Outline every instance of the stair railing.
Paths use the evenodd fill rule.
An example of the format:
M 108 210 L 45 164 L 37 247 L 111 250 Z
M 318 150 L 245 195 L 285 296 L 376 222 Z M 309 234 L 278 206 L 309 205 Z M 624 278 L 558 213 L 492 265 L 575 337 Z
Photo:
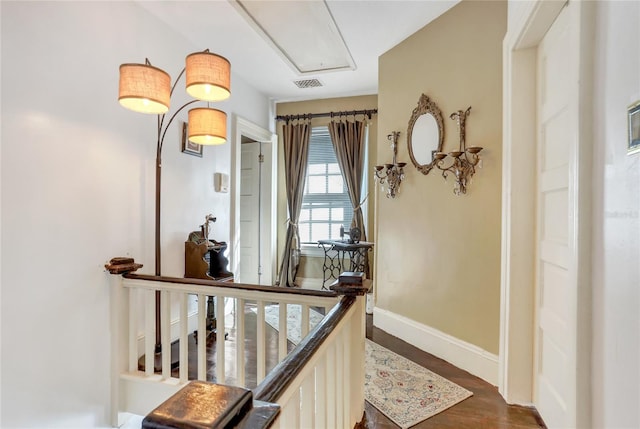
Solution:
M 190 331 L 189 296 L 197 295 L 196 330 L 200 339 L 207 336 L 206 304 L 208 296 L 215 296 L 216 315 L 225 315 L 225 303 L 232 299 L 237 309 L 243 309 L 246 302 L 255 302 L 257 315 L 257 387 L 254 391 L 254 399 L 278 404 L 283 409 L 274 427 L 306 427 L 306 422 L 314 422 L 312 427 L 352 428 L 363 416 L 364 406 L 364 305 L 363 288 L 343 290 L 337 285 L 337 291 L 323 291 L 232 283 L 204 280 L 138 275 L 130 272 L 140 266 L 132 261 L 129 265 L 120 263 L 107 266 L 111 273 L 111 339 L 112 361 L 111 416 L 113 427 L 120 426 L 130 414 L 145 415 L 189 383 L 187 343 Z M 278 365 L 267 375 L 265 335 L 266 326 L 265 309 L 272 303 L 278 304 L 278 331 L 283 334 L 287 329 L 287 304 L 301 305 L 301 343 L 287 356 L 287 335 L 278 335 Z M 162 295 L 161 322 L 162 350 L 170 350 L 172 342 L 179 340 L 179 376 L 172 376 L 170 353 L 162 353 L 159 371 L 155 358 L 155 291 Z M 233 384 L 245 386 L 244 311 L 236 311 L 234 322 L 237 335 Z M 219 384 L 225 384 L 228 367 L 224 341 L 219 338 L 216 344 L 215 380 Z M 197 380 L 207 380 L 206 341 L 197 341 Z M 327 315 L 309 334 L 309 315 L 311 307 L 321 307 Z M 140 355 L 138 343 L 141 331 L 144 339 L 145 372 L 138 370 Z M 217 332 L 225 332 L 225 317 L 217 317 Z M 177 303 L 179 316 L 172 321 L 171 305 Z

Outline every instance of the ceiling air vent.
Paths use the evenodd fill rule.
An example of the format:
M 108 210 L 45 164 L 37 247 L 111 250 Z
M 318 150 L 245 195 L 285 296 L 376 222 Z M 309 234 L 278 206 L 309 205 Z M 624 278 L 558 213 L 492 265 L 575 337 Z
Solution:
M 324 85 L 317 79 L 306 79 L 304 80 L 300 80 L 294 81 L 297 87 L 304 89 L 305 88 L 306 88 L 320 87 Z

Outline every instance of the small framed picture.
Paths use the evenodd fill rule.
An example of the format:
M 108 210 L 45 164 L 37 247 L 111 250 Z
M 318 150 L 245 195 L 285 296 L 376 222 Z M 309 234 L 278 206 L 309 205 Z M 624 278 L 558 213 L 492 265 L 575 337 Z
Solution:
M 203 155 L 203 146 L 192 142 L 188 140 L 188 125 L 185 121 L 182 124 L 182 135 L 181 139 L 182 147 L 182 152 L 188 154 L 200 157 L 204 156 Z
M 640 101 L 635 103 L 628 107 L 628 154 L 640 152 Z

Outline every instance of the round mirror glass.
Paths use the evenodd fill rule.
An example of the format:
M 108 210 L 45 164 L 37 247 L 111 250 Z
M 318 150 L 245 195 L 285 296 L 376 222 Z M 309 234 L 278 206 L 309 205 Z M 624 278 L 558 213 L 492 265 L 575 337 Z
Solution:
M 444 139 L 444 129 L 442 115 L 440 110 L 437 105 L 424 94 L 422 94 L 419 100 L 418 105 L 413 111 L 409 123 L 407 135 L 408 148 L 411 160 L 415 167 L 421 172 L 426 175 L 434 166 L 433 154 L 442 151 L 442 147 Z
M 416 162 L 421 165 L 430 164 L 433 160 L 433 154 L 439 149 L 439 132 L 438 125 L 433 115 L 427 113 L 420 116 L 416 121 L 413 128 L 412 139 L 411 143 L 414 156 Z

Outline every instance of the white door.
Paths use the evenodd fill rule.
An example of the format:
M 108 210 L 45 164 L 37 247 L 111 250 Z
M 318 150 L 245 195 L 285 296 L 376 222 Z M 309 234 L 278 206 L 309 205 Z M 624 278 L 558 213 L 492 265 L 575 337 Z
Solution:
M 537 68 L 538 117 L 537 186 L 536 310 L 534 402 L 549 429 L 576 427 L 577 352 L 576 341 L 576 307 L 577 293 L 576 260 L 576 242 L 577 190 L 572 178 L 578 166 L 575 155 L 577 151 L 577 115 L 578 55 L 572 42 L 569 21 L 569 6 L 564 8 L 538 47 Z
M 239 281 L 243 283 L 260 284 L 261 267 L 260 240 L 261 225 L 260 220 L 260 212 L 261 204 L 260 197 L 261 179 L 260 150 L 261 142 L 251 142 L 241 144 L 241 172 L 240 201 L 240 264 Z
M 237 271 L 237 282 L 267 285 L 273 285 L 274 250 L 275 246 L 274 241 L 275 236 L 273 221 L 274 217 L 272 213 L 274 208 L 272 179 L 273 169 L 273 153 L 272 142 L 261 142 L 249 141 L 246 137 L 241 145 L 240 158 L 239 227 L 239 263 Z
M 276 245 L 276 181 L 272 178 L 277 170 L 277 142 L 276 135 L 245 119 L 235 116 L 234 120 L 235 130 L 234 143 L 231 148 L 231 199 L 230 216 L 231 222 L 229 259 L 231 270 L 234 274 L 236 282 L 270 285 L 274 284 Z M 262 152 L 264 162 L 259 162 L 260 147 Z

